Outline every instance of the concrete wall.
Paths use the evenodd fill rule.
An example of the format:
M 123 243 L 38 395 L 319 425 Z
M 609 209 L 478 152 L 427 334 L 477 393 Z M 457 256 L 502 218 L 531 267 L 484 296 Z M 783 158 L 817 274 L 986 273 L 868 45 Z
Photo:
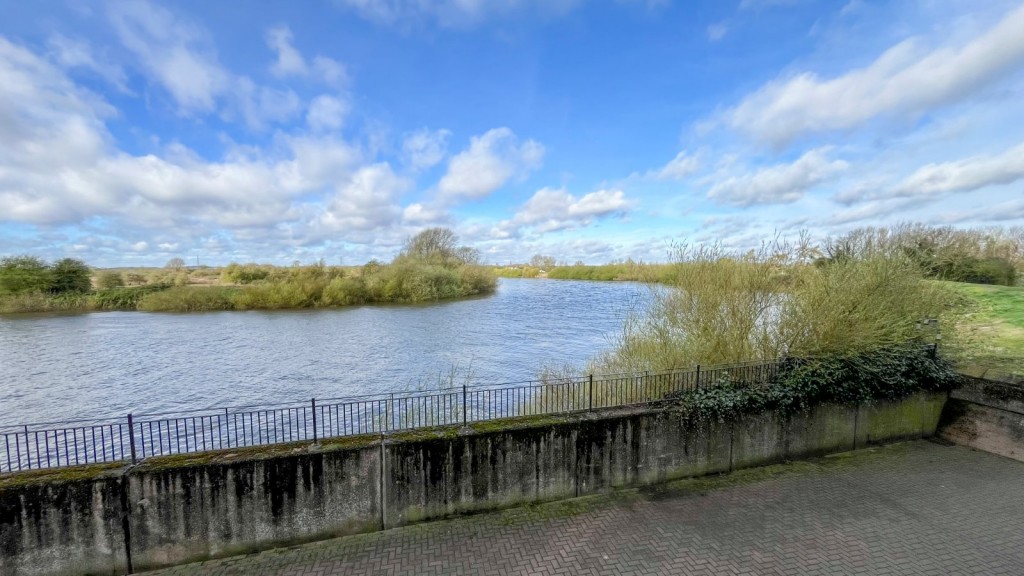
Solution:
M 708 423 L 690 424 L 671 408 L 600 412 L 501 427 L 491 422 L 473 429 L 407 433 L 384 439 L 345 440 L 342 445 L 276 447 L 256 453 L 237 451 L 150 461 L 112 475 L 69 481 L 57 474 L 25 483 L 16 477 L 0 482 L 0 565 L 5 576 L 123 573 L 129 565 L 139 570 L 362 531 L 376 530 L 461 513 L 571 497 L 766 464 L 777 461 L 850 450 L 870 443 L 932 435 L 946 395 L 920 394 L 906 400 L 869 407 L 822 406 L 787 419 L 773 414 L 752 415 L 730 424 Z
M 970 371 L 964 374 L 964 383 L 962 387 L 952 392 L 940 426 L 939 435 L 948 441 L 1019 460 L 1024 462 L 1024 380 L 1004 374 Z
M 32 574 L 60 576 L 82 574 L 123 574 L 127 566 L 123 521 L 123 479 L 118 475 L 107 471 L 78 478 L 71 474 L 69 478 L 32 478 L 11 488 L 0 486 L 0 575 L 17 576 Z

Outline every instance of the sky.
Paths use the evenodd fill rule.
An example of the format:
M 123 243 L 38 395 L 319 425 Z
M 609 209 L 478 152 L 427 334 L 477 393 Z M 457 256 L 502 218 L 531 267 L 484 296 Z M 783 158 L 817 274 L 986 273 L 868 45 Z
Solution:
M 488 263 L 522 262 L 540 253 L 568 262 L 665 261 L 673 244 L 715 242 L 739 250 L 804 231 L 818 238 L 858 228 L 910 221 L 963 227 L 1024 226 L 1024 3 L 996 0 L 705 0 L 309 0 L 301 2 L 118 1 L 78 2 L 0 0 L 0 256 L 28 253 L 51 259 L 71 256 L 96 266 L 159 266 L 178 256 L 191 264 L 324 262 L 343 265 L 393 257 L 406 239 L 428 226 L 450 227 Z

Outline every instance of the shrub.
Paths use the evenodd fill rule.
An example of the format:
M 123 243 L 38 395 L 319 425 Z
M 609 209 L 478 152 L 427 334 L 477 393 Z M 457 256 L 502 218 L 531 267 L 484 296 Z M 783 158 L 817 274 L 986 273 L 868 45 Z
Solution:
M 47 291 L 51 285 L 51 270 L 43 260 L 32 256 L 22 256 L 6 257 L 0 260 L 0 293 L 16 294 L 30 292 L 40 292 Z
M 91 271 L 85 263 L 79 260 L 70 258 L 64 258 L 54 263 L 50 271 L 51 281 L 48 291 L 55 294 L 78 293 L 85 293 L 91 291 Z
M 211 287 L 200 287 L 180 286 L 161 291 L 148 293 L 141 297 L 137 305 L 138 310 L 157 312 L 190 312 L 232 310 L 235 306 L 233 298 L 237 291 L 229 288 Z
M 114 288 L 97 292 L 94 298 L 94 304 L 97 309 L 104 310 L 134 310 L 138 309 L 138 305 L 142 298 L 149 294 L 169 289 L 170 284 L 151 284 L 146 286 Z
M 232 284 L 249 284 L 264 280 L 270 275 L 270 270 L 266 267 L 253 264 L 245 264 L 243 265 L 232 263 L 223 269 L 220 276 L 222 282 Z
M 104 271 L 99 274 L 97 278 L 97 288 L 103 290 L 124 287 L 125 284 L 123 276 L 119 273 L 111 271 Z
M 916 322 L 928 318 L 952 317 L 950 307 L 955 297 L 944 286 L 923 280 L 920 269 L 910 260 L 898 255 L 876 255 L 864 258 L 834 260 L 827 266 L 807 266 L 799 257 L 799 252 L 787 246 L 765 246 L 761 250 L 741 255 L 729 253 L 717 246 L 678 250 L 671 288 L 657 291 L 648 312 L 629 316 L 616 347 L 596 361 L 598 371 L 613 372 L 684 368 L 699 364 L 723 364 L 780 357 L 785 355 L 849 357 L 904 344 L 919 337 Z

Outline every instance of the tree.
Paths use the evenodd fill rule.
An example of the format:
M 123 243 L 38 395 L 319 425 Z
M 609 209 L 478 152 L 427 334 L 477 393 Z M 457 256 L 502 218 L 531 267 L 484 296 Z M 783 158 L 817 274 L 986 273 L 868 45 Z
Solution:
M 176 257 L 169 260 L 165 266 L 168 269 L 177 271 L 183 269 L 185 266 L 185 262 L 181 257 Z
M 49 287 L 49 291 L 56 294 L 89 292 L 92 288 L 91 279 L 91 271 L 87 265 L 79 259 L 65 258 L 55 262 L 51 269 L 51 283 Z
M 123 276 L 117 272 L 109 271 L 105 271 L 100 273 L 97 279 L 97 287 L 104 290 L 109 289 L 117 288 L 125 286 L 125 282 Z
M 42 292 L 49 289 L 51 281 L 50 268 L 43 260 L 32 256 L 25 255 L 0 258 L 0 293 Z
M 406 241 L 400 256 L 411 259 L 436 264 L 446 264 L 453 260 L 456 252 L 457 237 L 453 231 L 447 228 L 435 227 L 426 229 Z
M 554 257 L 537 254 L 531 258 L 529 265 L 533 267 L 548 270 L 556 266 L 556 260 Z

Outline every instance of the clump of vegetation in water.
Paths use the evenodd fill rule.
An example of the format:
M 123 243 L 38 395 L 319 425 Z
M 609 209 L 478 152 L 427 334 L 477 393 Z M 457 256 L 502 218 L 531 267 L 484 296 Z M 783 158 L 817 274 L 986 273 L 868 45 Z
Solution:
M 479 265 L 479 253 L 474 249 L 458 245 L 456 235 L 446 228 L 430 228 L 409 239 L 397 257 L 389 264 L 373 261 L 361 267 L 333 267 L 321 262 L 307 266 L 278 267 L 250 264 L 232 264 L 219 271 L 207 269 L 188 270 L 181 259 L 172 259 L 163 270 L 151 273 L 103 271 L 97 278 L 97 290 L 92 290 L 90 270 L 80 261 L 62 260 L 51 266 L 33 257 L 6 258 L 0 262 L 0 312 L 116 310 L 133 310 L 178 312 L 326 307 L 381 303 L 404 303 L 425 302 L 487 294 L 496 290 L 496 278 L 489 268 Z

